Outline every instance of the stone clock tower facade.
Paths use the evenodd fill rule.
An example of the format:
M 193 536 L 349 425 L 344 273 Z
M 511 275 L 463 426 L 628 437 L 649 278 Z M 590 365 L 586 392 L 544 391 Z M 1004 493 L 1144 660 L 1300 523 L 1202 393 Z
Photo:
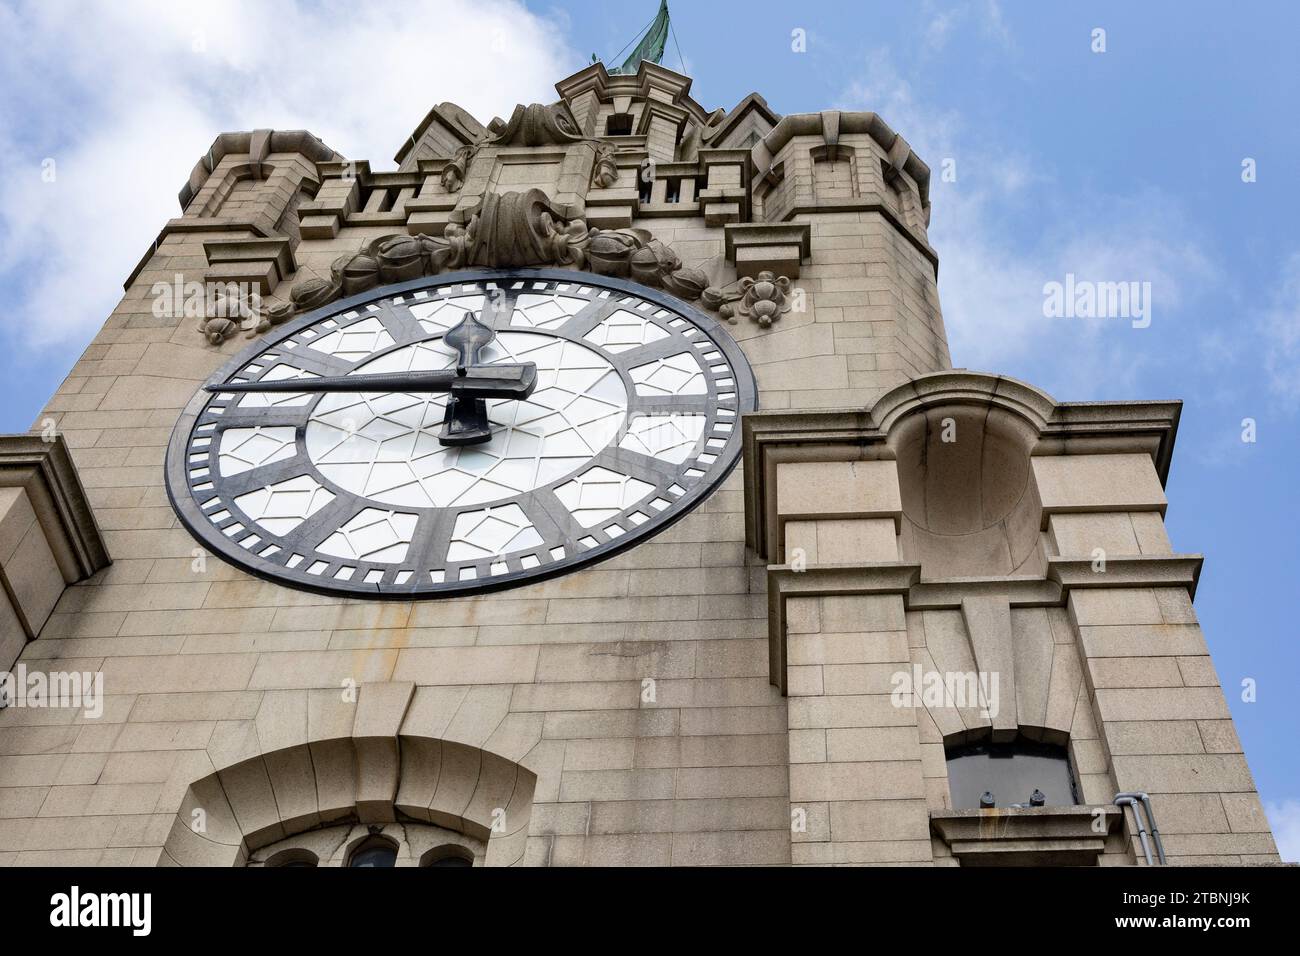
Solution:
M 11 672 L 0 717 L 0 862 L 17 864 L 192 865 L 1058 864 L 1271 863 L 1278 856 L 1192 605 L 1202 557 L 1174 551 L 1164 530 L 1165 492 L 1180 409 L 1178 402 L 1063 403 L 1016 379 L 952 368 L 938 299 L 926 165 L 877 114 L 835 111 L 779 116 L 754 94 L 729 111 L 701 108 L 686 77 L 645 60 L 630 74 L 596 64 L 557 83 L 557 102 L 521 106 L 486 125 L 449 102 L 433 107 L 382 173 L 299 130 L 222 133 L 194 169 L 171 219 L 125 283 L 124 297 L 27 436 L 0 437 L 0 667 Z

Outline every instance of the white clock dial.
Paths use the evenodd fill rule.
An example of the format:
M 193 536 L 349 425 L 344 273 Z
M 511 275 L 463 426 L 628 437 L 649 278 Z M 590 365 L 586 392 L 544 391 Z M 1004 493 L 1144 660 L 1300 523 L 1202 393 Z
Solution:
M 699 502 L 733 466 L 739 451 L 739 416 L 755 406 L 752 376 L 740 350 L 714 322 L 680 302 L 629 283 L 571 272 L 465 273 L 392 286 L 320 310 L 279 329 L 218 372 L 180 418 L 169 449 L 167 475 L 172 501 L 190 530 L 224 557 L 262 576 L 316 590 L 398 597 L 458 593 L 520 583 L 598 560 L 664 526 Z M 527 396 L 486 398 L 474 444 L 454 444 L 448 423 L 470 417 L 459 336 L 473 326 L 481 335 L 470 375 L 494 380 L 520 374 L 532 382 Z M 347 376 L 397 375 L 404 388 L 367 390 L 376 380 L 349 383 Z M 276 390 L 257 391 L 258 384 L 282 382 Z

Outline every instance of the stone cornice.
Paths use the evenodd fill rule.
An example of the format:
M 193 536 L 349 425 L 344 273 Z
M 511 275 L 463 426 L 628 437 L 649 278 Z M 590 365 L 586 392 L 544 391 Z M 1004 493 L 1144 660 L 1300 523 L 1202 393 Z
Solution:
M 884 394 L 869 411 L 856 409 L 754 412 L 743 419 L 747 543 L 761 557 L 769 557 L 768 529 L 777 527 L 774 490 L 776 465 L 785 461 L 845 461 L 895 458 L 888 437 L 901 420 L 931 408 L 966 404 L 1001 408 L 1022 418 L 1038 436 L 1031 453 L 1036 456 L 1137 453 L 1150 455 L 1163 484 L 1167 478 L 1182 403 L 1174 401 L 1059 403 L 1041 389 L 1010 377 L 959 370 L 947 370 L 916 377 Z
M 864 564 L 829 564 L 810 566 L 803 570 L 796 570 L 789 565 L 771 566 L 767 569 L 769 644 L 769 681 L 785 695 L 787 688 L 786 600 L 791 597 L 818 597 L 832 595 L 904 595 L 919 578 L 920 565 L 899 562 Z
M 1045 607 L 1060 606 L 1065 602 L 1060 582 L 1027 576 L 1008 577 L 952 578 L 934 581 L 921 581 L 909 589 L 905 597 L 906 610 L 939 610 L 961 608 L 963 600 L 974 596 L 991 594 L 1005 596 L 1011 607 Z
M 1025 865 L 1095 865 L 1097 856 L 1102 853 L 1107 835 L 1121 825 L 1123 814 L 1120 808 L 1113 806 L 1094 807 L 1090 805 L 1070 807 L 1043 807 L 976 809 L 930 811 L 931 830 L 947 843 L 955 857 L 967 864 L 978 862 L 1016 862 Z M 1105 821 L 1104 831 L 1098 833 L 1095 826 L 1098 815 Z
M 250 219 L 221 217 L 200 218 L 176 218 L 169 220 L 123 283 L 124 290 L 129 290 L 141 273 L 145 270 L 153 256 L 167 236 L 176 233 L 248 233 L 247 238 L 275 238 L 274 234 L 270 232 L 260 224 Z
M 37 515 L 53 555 L 66 582 L 72 583 L 88 577 L 109 564 L 111 560 L 66 444 L 61 435 L 49 442 L 37 435 L 0 435 L 0 487 L 20 487 L 24 489 Z
M 716 125 L 705 130 L 706 141 L 711 142 L 724 140 L 729 132 L 750 113 L 757 113 L 770 125 L 774 127 L 780 120 L 780 115 L 771 110 L 764 98 L 755 92 L 749 94 L 743 99 Z
M 393 160 L 401 165 L 408 153 L 419 141 L 431 125 L 436 122 L 464 145 L 477 141 L 485 135 L 487 129 L 466 111 L 452 103 L 442 103 L 431 108 L 396 154 Z
M 1112 453 L 1130 451 L 1151 454 L 1162 485 L 1167 482 L 1182 406 L 1181 400 L 1155 401 L 1060 403 L 1056 405 L 1051 419 L 1042 431 L 1035 455 L 1082 454 Z
M 842 198 L 795 204 L 785 213 L 785 222 L 799 215 L 814 215 L 832 212 L 871 213 L 879 214 L 923 256 L 931 265 L 937 279 L 939 264 L 938 253 L 927 241 L 901 220 L 895 212 L 887 206 L 870 198 Z
M 1186 588 L 1193 599 L 1203 557 L 1194 555 L 1108 556 L 1104 571 L 1095 571 L 1091 560 L 1049 558 L 1047 577 L 964 577 L 922 582 L 920 564 L 905 562 L 846 564 L 813 564 L 799 570 L 789 565 L 772 565 L 767 568 L 770 682 L 786 693 L 786 601 L 791 597 L 818 597 L 836 595 L 901 595 L 905 611 L 960 609 L 964 601 L 979 595 L 1005 596 L 1009 607 L 1064 607 L 1073 588 L 1140 588 L 1157 587 Z
M 1153 587 L 1184 588 L 1194 598 L 1204 558 L 1201 554 L 1178 554 L 1172 555 L 1106 556 L 1103 570 L 1098 570 L 1091 559 L 1049 558 L 1047 575 L 1049 579 L 1060 584 L 1064 596 L 1074 588 L 1095 588 Z
M 214 140 L 208 151 L 195 165 L 186 184 L 181 189 L 178 197 L 182 212 L 225 156 L 248 154 L 253 165 L 257 168 L 271 153 L 297 153 L 316 163 L 344 158 L 306 130 L 279 131 L 264 129 L 251 131 L 221 133 Z
M 679 106 L 651 99 L 646 101 L 641 111 L 636 134 L 648 136 L 652 119 L 656 117 L 661 117 L 670 121 L 678 129 L 684 124 L 688 117 L 688 111 Z
M 636 74 L 610 74 L 603 63 L 592 64 L 555 84 L 556 93 L 565 101 L 570 101 L 589 91 L 594 92 L 600 101 L 606 102 L 615 96 L 630 96 L 647 102 L 652 101 L 650 90 L 668 91 L 672 103 L 686 110 L 690 119 L 702 127 L 707 125 L 710 114 L 689 95 L 692 82 L 691 78 L 659 64 L 642 60 Z
M 610 76 L 603 62 L 597 62 L 556 83 L 555 90 L 562 99 L 570 100 L 590 90 L 603 99 L 607 94 Z
M 893 459 L 893 453 L 884 443 L 885 435 L 872 424 L 870 413 L 864 410 L 833 410 L 829 411 L 760 411 L 748 414 L 742 418 L 744 487 L 746 522 L 746 542 L 761 558 L 769 555 L 768 530 L 777 528 L 776 501 L 776 468 L 781 462 L 804 461 L 841 461 Z
M 766 173 L 776 155 L 795 136 L 821 136 L 828 145 L 836 143 L 841 135 L 867 133 L 887 154 L 895 150 L 896 143 L 901 137 L 881 118 L 874 112 L 823 111 L 818 113 L 789 114 L 781 118 L 772 131 L 751 149 L 755 169 L 760 176 Z M 908 147 L 904 156 L 898 156 L 894 165 L 906 172 L 917 184 L 923 209 L 929 207 L 930 168 Z

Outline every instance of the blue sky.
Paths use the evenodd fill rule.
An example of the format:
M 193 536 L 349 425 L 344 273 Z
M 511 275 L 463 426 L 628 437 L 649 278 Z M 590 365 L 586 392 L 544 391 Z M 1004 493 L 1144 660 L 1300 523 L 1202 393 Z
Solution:
M 1300 135 L 1300 75 L 1294 53 L 1300 10 L 1281 3 L 1087 3 L 747 3 L 673 4 L 674 27 L 699 102 L 729 108 L 756 89 L 777 112 L 872 108 L 901 132 L 936 172 L 950 159 L 957 181 L 934 183 L 931 240 L 940 255 L 940 288 L 955 364 L 1023 377 L 1063 400 L 1181 398 L 1185 403 L 1169 486 L 1168 528 L 1176 550 L 1207 553 L 1196 605 L 1262 796 L 1290 858 L 1300 856 L 1300 768 L 1296 760 L 1300 636 L 1290 603 L 1297 576 L 1296 447 L 1300 409 Z M 0 65 L 0 432 L 25 430 L 118 299 L 122 281 L 175 208 L 177 191 L 218 130 L 254 127 L 309 128 L 343 153 L 382 168 L 431 104 L 452 99 L 485 121 L 522 101 L 553 99 L 553 81 L 583 66 L 593 51 L 610 60 L 653 14 L 658 1 L 554 3 L 452 0 L 386 5 L 277 2 L 278 38 L 264 38 L 265 4 L 143 2 L 89 10 L 58 2 L 17 4 L 0 0 L 0 33 L 27 38 Z M 1069 274 L 1090 280 L 1151 282 L 1152 322 L 1044 318 L 1042 287 Z M 1240 700 L 1244 678 L 1258 685 L 1255 703 Z M 1242 442 L 1242 420 L 1255 421 L 1257 441 Z M 1245 159 L 1254 159 L 1257 181 L 1242 182 Z M 1096 28 L 1105 29 L 1105 53 L 1092 52 Z M 791 49 L 795 30 L 806 34 L 806 53 Z M 55 181 L 41 179 L 46 159 L 55 160 Z M 665 65 L 680 66 L 671 40 Z

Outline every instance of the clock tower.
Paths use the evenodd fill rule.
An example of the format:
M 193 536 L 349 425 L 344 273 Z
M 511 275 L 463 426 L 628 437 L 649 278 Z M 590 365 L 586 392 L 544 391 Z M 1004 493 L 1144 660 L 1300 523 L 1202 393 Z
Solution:
M 687 77 L 658 64 L 660 38 L 614 71 L 598 62 L 557 83 L 555 102 L 512 106 L 486 124 L 450 102 L 433 106 L 381 172 L 300 130 L 221 133 L 181 187 L 178 211 L 124 282 L 124 297 L 27 436 L 0 437 L 0 668 L 9 672 L 0 719 L 0 856 L 17 863 L 144 865 L 1074 864 L 1266 863 L 1278 856 L 1192 604 L 1203 558 L 1173 550 L 1163 522 L 1179 402 L 1063 403 L 1028 382 L 952 367 L 937 293 L 938 254 L 928 240 L 930 169 L 886 119 L 867 111 L 778 114 L 756 93 L 727 110 L 701 106 Z

